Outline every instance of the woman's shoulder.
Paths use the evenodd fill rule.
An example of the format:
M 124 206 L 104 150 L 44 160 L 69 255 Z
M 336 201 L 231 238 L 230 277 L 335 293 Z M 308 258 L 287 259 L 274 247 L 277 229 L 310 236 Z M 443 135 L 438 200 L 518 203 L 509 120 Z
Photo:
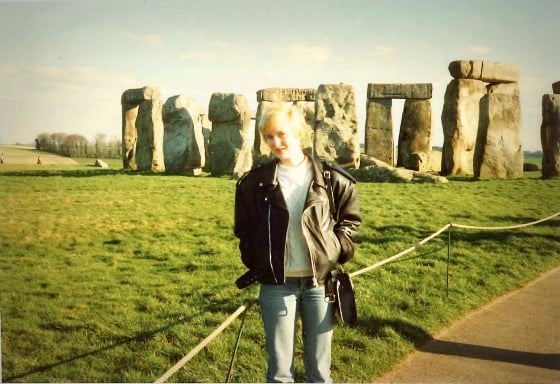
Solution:
M 249 184 L 257 182 L 261 182 L 269 178 L 268 176 L 274 173 L 275 165 L 276 165 L 274 161 L 270 161 L 265 163 L 259 164 L 255 166 L 250 170 L 245 173 L 238 179 L 237 184 L 239 186 L 242 184 Z
M 332 172 L 333 172 L 333 177 L 343 177 L 344 179 L 348 179 L 351 183 L 356 183 L 356 180 L 349 171 L 343 168 L 338 164 L 335 162 L 325 160 L 321 161 L 321 162 L 323 169 L 324 170 L 328 170 Z

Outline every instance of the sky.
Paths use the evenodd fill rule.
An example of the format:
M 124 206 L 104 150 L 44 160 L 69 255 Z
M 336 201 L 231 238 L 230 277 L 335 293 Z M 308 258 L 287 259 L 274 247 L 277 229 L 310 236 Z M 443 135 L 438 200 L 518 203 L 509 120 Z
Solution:
M 159 0 L 136 0 L 12 1 L 0 0 L 0 144 L 31 143 L 41 133 L 79 133 L 91 140 L 100 133 L 112 138 L 121 139 L 122 114 L 120 100 L 122 93 L 128 89 L 150 86 L 160 88 L 164 102 L 171 96 L 186 95 L 206 109 L 213 92 L 237 93 L 246 96 L 251 109 L 256 110 L 256 91 L 270 87 L 316 88 L 321 84 L 348 84 L 354 86 L 360 142 L 364 141 L 367 87 L 369 83 L 432 83 L 433 146 L 442 146 L 441 110 L 446 86 L 452 79 L 447 68 L 453 60 L 480 60 L 520 65 L 520 91 L 522 118 L 521 137 L 523 150 L 540 150 L 541 96 L 552 93 L 552 83 L 560 81 L 559 0 L 407 0 Z M 393 100 L 393 129 L 398 137 L 403 100 Z

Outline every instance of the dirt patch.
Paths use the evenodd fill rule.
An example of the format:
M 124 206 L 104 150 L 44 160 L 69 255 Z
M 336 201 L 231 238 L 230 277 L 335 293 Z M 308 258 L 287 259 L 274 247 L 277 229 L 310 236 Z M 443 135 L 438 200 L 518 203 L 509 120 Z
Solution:
M 16 145 L 0 145 L 0 152 L 3 154 L 4 164 L 18 165 L 29 164 L 37 164 L 39 158 L 42 165 L 74 165 L 78 164 L 76 161 L 70 158 L 57 155 L 38 150 L 33 147 Z

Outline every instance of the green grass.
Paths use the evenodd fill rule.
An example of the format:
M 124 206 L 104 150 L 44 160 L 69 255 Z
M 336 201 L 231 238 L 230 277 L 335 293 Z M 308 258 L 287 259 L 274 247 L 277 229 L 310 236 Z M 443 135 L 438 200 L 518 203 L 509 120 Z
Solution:
M 3 167 L 0 172 L 0 214 L 2 218 L 0 274 L 3 382 L 153 382 L 214 330 L 247 299 L 257 298 L 257 285 L 239 292 L 233 282 L 243 271 L 232 230 L 234 180 L 226 178 L 170 176 L 162 174 L 129 173 L 118 170 L 119 162 L 110 170 L 94 169 L 89 158 L 72 167 Z M 338 382 L 370 381 L 395 365 L 409 352 L 456 319 L 496 297 L 518 287 L 547 270 L 560 264 L 559 217 L 536 226 L 506 231 L 452 230 L 449 297 L 446 292 L 447 232 L 400 260 L 354 278 L 358 298 L 359 324 L 356 328 L 337 327 L 334 336 L 333 379 Z M 356 259 L 345 268 L 352 272 L 396 254 L 451 222 L 471 225 L 500 226 L 530 222 L 560 211 L 560 179 L 542 180 L 539 172 L 532 172 L 517 180 L 474 181 L 455 177 L 445 185 L 360 183 L 358 187 L 364 222 L 358 238 Z M 186 382 L 220 382 L 225 380 L 240 320 L 236 322 L 174 375 L 169 381 Z M 258 306 L 249 309 L 231 380 L 239 382 L 263 382 L 266 357 Z M 301 358 L 297 365 L 298 379 L 303 380 Z

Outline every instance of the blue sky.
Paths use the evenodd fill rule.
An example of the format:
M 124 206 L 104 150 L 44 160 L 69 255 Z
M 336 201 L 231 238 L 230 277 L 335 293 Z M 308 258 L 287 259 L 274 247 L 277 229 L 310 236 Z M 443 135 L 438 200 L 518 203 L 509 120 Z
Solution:
M 362 136 L 365 123 L 367 83 L 433 83 L 433 145 L 442 145 L 441 111 L 445 89 L 451 78 L 447 69 L 449 62 L 459 59 L 495 61 L 521 65 L 522 141 L 525 150 L 540 149 L 541 97 L 552 92 L 551 84 L 560 80 L 559 24 L 560 0 L 417 1 L 379 0 L 280 0 L 210 0 L 198 1 L 144 0 L 0 1 L 0 143 L 31 143 L 40 132 L 80 133 L 92 140 L 99 132 L 119 139 L 121 134 L 121 95 L 125 90 L 150 85 L 161 89 L 164 101 L 171 96 L 185 94 L 206 108 L 212 92 L 234 92 L 246 95 L 252 109 L 256 109 L 256 91 L 268 87 L 316 88 L 321 84 L 344 83 L 353 85 L 356 93 L 358 124 Z M 393 101 L 394 131 L 398 133 L 403 101 Z

